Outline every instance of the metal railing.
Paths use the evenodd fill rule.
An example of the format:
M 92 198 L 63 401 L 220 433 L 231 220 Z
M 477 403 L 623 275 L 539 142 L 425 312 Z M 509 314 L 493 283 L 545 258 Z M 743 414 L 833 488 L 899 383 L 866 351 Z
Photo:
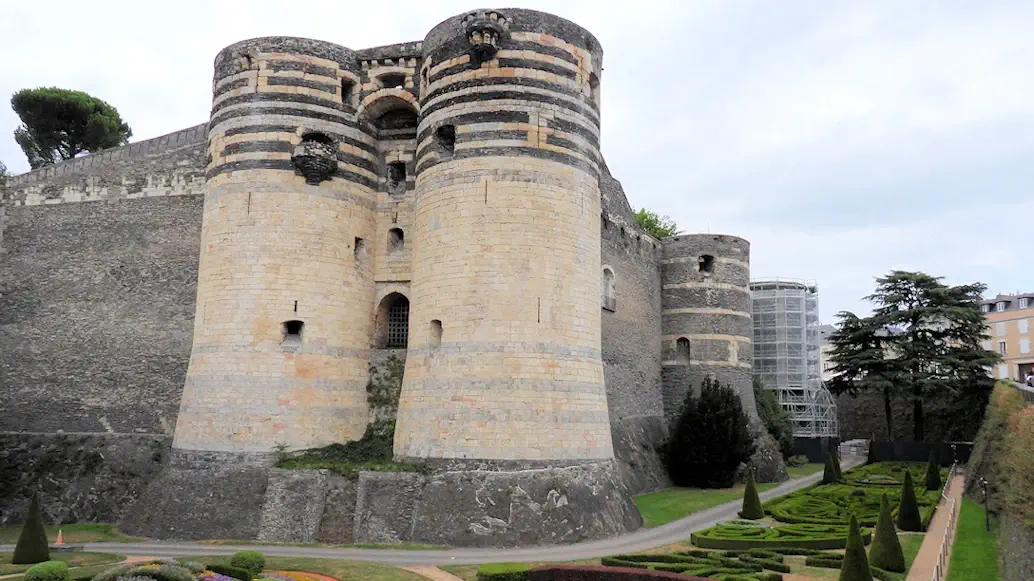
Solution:
M 956 474 L 957 468 L 954 462 L 950 468 L 948 476 L 942 488 L 939 504 L 943 501 L 950 501 L 948 521 L 941 543 L 936 563 L 931 577 L 931 581 L 941 581 L 945 578 L 951 549 L 954 539 L 957 522 L 958 512 L 958 504 L 955 498 L 948 498 L 947 492 L 953 478 Z

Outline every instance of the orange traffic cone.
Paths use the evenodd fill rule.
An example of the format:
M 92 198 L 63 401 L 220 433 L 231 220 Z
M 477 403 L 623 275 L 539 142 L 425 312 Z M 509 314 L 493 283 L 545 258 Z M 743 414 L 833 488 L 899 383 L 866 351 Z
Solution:
M 59 530 L 55 544 L 56 546 L 60 546 L 64 544 L 63 541 L 63 535 L 61 530 L 59 528 Z

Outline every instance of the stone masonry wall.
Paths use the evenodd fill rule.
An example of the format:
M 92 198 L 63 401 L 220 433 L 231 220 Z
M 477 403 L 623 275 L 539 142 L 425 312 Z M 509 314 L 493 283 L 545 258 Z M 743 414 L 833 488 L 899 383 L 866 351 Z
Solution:
M 12 178 L 3 194 L 4 219 L 0 223 L 0 354 L 0 431 L 172 433 L 190 345 L 199 244 L 204 158 L 203 125 L 156 139 L 81 158 Z

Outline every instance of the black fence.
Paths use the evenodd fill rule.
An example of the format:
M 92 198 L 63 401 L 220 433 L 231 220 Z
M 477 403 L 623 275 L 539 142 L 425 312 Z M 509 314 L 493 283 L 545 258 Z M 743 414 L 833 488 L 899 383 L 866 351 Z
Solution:
M 840 443 L 839 438 L 831 437 L 817 437 L 809 438 L 795 437 L 793 442 L 792 455 L 803 455 L 807 457 L 809 462 L 818 463 L 824 463 L 829 454 L 835 452 L 838 448 Z
M 973 442 L 938 442 L 894 441 L 869 441 L 868 463 L 887 461 L 928 461 L 932 449 L 937 448 L 939 460 L 942 466 L 950 466 L 953 461 L 964 463 L 968 462 L 973 446 Z

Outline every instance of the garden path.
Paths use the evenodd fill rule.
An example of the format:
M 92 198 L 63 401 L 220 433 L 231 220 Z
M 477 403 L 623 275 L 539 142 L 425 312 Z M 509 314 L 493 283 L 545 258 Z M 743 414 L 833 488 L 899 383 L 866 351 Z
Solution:
M 928 526 L 926 534 L 905 581 L 931 581 L 937 565 L 942 542 L 945 538 L 951 513 L 951 502 L 953 498 L 957 504 L 956 511 L 961 508 L 962 498 L 965 486 L 965 475 L 957 474 L 952 479 L 947 488 L 946 494 L 947 500 L 942 500 Z M 949 538 L 948 543 L 948 550 L 944 561 L 945 567 L 949 561 L 954 538 Z M 950 532 L 954 535 L 955 529 Z
M 412 572 L 435 581 L 463 581 L 463 579 L 439 568 L 434 566 L 406 566 L 400 568 Z

